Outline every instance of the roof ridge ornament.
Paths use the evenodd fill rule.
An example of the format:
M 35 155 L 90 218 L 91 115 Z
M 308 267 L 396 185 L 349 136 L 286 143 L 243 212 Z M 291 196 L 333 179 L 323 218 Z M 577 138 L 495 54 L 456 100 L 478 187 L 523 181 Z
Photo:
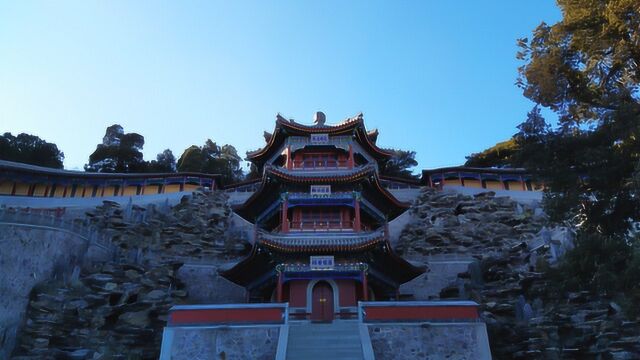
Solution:
M 326 115 L 322 112 L 321 111 L 317 111 L 314 115 L 314 122 L 315 126 L 325 126 L 326 119 Z

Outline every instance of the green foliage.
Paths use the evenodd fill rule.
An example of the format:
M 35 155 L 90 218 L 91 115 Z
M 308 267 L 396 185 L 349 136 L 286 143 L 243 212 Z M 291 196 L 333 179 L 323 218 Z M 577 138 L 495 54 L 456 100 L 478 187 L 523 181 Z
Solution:
M 385 163 L 380 171 L 381 175 L 413 180 L 417 180 L 419 176 L 412 173 L 412 168 L 417 166 L 418 162 L 414 159 L 416 154 L 414 151 L 392 150 L 393 155 L 392 158 Z
M 557 270 L 550 270 L 555 287 L 564 290 L 587 290 L 609 296 L 622 293 L 626 302 L 632 304 L 640 299 L 640 255 L 637 237 L 629 234 L 632 223 L 640 221 L 639 182 L 640 154 L 640 3 L 636 0 L 557 0 L 564 18 L 554 25 L 542 23 L 533 32 L 532 38 L 519 40 L 518 58 L 525 63 L 519 68 L 518 84 L 528 99 L 555 112 L 558 116 L 558 127 L 550 130 L 535 108 L 524 123 L 519 126 L 520 131 L 515 137 L 520 149 L 518 155 L 525 167 L 545 184 L 544 208 L 554 221 L 570 221 L 579 228 L 575 249 L 568 253 Z
M 89 156 L 89 163 L 85 165 L 85 171 L 109 173 L 114 173 L 143 172 L 147 169 L 147 165 L 143 158 L 142 150 L 144 145 L 144 137 L 136 133 L 125 133 L 122 126 L 115 124 L 107 128 L 102 144 L 98 144 L 96 150 Z
M 8 132 L 0 136 L 0 159 L 10 161 L 61 169 L 63 165 L 64 154 L 58 149 L 57 144 L 49 143 L 36 136 L 23 133 L 15 136 Z
M 175 157 L 170 149 L 166 149 L 161 153 L 157 154 L 156 160 L 153 160 L 148 163 L 146 171 L 149 172 L 157 172 L 161 173 L 176 172 L 176 161 Z
M 589 290 L 593 293 L 611 298 L 615 297 L 619 298 L 619 294 L 626 294 L 622 301 L 629 305 L 640 300 L 640 247 L 632 245 L 638 241 L 629 241 L 628 237 L 618 236 L 606 236 L 601 234 L 589 232 L 578 232 L 576 240 L 576 247 L 567 253 L 557 268 L 550 268 L 546 271 L 552 281 L 553 290 L 560 293 L 571 291 Z M 640 311 L 636 306 L 626 306 L 626 311 L 632 315 L 637 315 Z
M 632 221 L 638 221 L 640 207 L 631 185 L 636 166 L 640 160 L 640 106 L 639 97 L 640 75 L 640 4 L 635 0 L 561 0 L 557 1 L 563 13 L 563 20 L 551 26 L 543 23 L 536 28 L 531 39 L 520 39 L 518 58 L 526 62 L 520 69 L 519 84 L 529 99 L 556 112 L 559 117 L 559 127 L 551 132 L 543 123 L 524 122 L 521 126 L 523 156 L 527 158 L 525 166 L 540 178 L 546 187 L 547 210 L 555 220 L 568 217 L 579 220 L 580 224 L 605 234 L 624 234 Z
M 585 288 L 604 295 L 610 295 L 618 289 L 624 288 L 624 276 L 618 276 L 625 273 L 632 258 L 632 253 L 629 244 L 621 237 L 604 236 L 600 234 L 583 232 L 579 234 L 576 240 L 576 247 L 571 251 L 567 253 L 558 270 L 565 278 L 565 283 L 568 290 L 577 290 Z
M 251 163 L 249 168 L 249 172 L 246 174 L 245 179 L 246 180 L 250 180 L 257 179 L 261 177 L 261 175 L 258 171 L 258 169 L 256 165 L 252 163 Z
M 466 158 L 465 166 L 474 167 L 500 167 L 498 168 L 507 167 L 519 167 L 519 164 L 514 163 L 512 158 L 519 150 L 519 148 L 514 138 L 499 143 L 479 153 L 475 153 L 468 156 Z
M 209 139 L 204 146 L 200 147 L 193 145 L 186 149 L 178 161 L 177 166 L 178 170 L 182 172 L 197 172 L 215 174 L 220 174 L 224 183 L 229 183 L 236 182 L 242 179 L 243 173 L 240 164 L 242 160 L 233 146 L 229 145 L 224 145 L 221 147 Z

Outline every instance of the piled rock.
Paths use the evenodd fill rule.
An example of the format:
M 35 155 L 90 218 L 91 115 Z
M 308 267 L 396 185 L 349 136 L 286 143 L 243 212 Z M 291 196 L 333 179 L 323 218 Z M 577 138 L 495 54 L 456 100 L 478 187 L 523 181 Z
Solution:
M 543 225 L 545 218 L 532 207 L 518 204 L 507 197 L 495 197 L 493 192 L 482 193 L 472 197 L 453 192 L 444 192 L 426 188 L 419 196 L 411 210 L 416 221 L 408 224 L 400 235 L 397 250 L 408 258 L 420 258 L 424 256 L 442 254 L 452 254 L 484 257 L 501 254 L 509 247 L 519 245 L 533 238 Z
M 573 293 L 551 291 L 545 272 L 552 257 L 549 246 L 529 246 L 541 243 L 540 237 L 549 231 L 542 229 L 545 219 L 536 209 L 521 205 L 507 198 L 496 198 L 493 193 L 485 193 L 473 197 L 427 189 L 421 194 L 413 209 L 416 221 L 408 225 L 401 235 L 397 250 L 412 260 L 427 261 L 428 256 L 442 254 L 467 255 L 477 259 L 467 271 L 458 275 L 466 291 L 445 288 L 441 292 L 441 297 L 465 296 L 481 304 L 481 316 L 487 324 L 492 353 L 495 359 L 563 359 L 567 358 L 640 359 L 640 320 L 630 321 L 624 317 L 618 305 L 610 299 L 588 293 Z
M 174 269 L 167 267 L 148 268 L 133 264 L 105 264 L 95 272 L 83 276 L 67 285 L 60 283 L 45 283 L 35 288 L 29 306 L 26 325 L 20 340 L 17 359 L 157 359 L 161 342 L 162 330 L 166 323 L 166 314 L 172 305 L 180 303 L 187 295 L 174 275 Z
M 225 194 L 216 192 L 194 192 L 192 196 L 184 197 L 176 207 L 154 206 L 142 207 L 134 205 L 123 206 L 108 201 L 87 214 L 90 223 L 102 233 L 106 233 L 119 250 L 115 262 L 88 266 L 78 275 L 67 283 L 45 282 L 33 289 L 28 309 L 26 324 L 20 337 L 15 359 L 158 359 L 163 328 L 166 324 L 168 309 L 175 304 L 188 302 L 184 284 L 177 278 L 177 272 L 184 262 L 206 262 L 220 263 L 241 258 L 251 248 L 246 238 L 233 237 L 228 229 L 231 210 L 227 204 Z
M 170 262 L 180 259 L 192 261 L 236 258 L 246 253 L 251 248 L 248 239 L 231 236 L 228 228 L 231 210 L 227 203 L 227 196 L 222 192 L 195 192 L 190 196 L 185 196 L 179 204 L 170 209 L 160 206 L 151 205 L 147 207 L 132 205 L 124 207 L 114 202 L 106 202 L 87 214 L 92 225 L 111 235 L 112 242 L 120 248 L 121 257 L 127 261 L 144 261 L 154 263 Z

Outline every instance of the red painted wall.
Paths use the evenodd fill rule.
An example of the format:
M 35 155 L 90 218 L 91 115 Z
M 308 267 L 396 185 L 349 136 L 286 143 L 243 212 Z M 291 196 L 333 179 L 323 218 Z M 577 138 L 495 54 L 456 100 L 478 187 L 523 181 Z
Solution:
M 436 320 L 459 319 L 475 319 L 479 318 L 476 306 L 399 306 L 377 307 L 365 307 L 366 316 L 365 320 L 372 321 L 390 321 L 413 320 Z
M 339 304 L 341 307 L 350 306 L 357 306 L 356 291 L 355 286 L 356 288 L 356 281 L 354 280 L 340 279 L 342 280 L 336 280 L 339 290 Z
M 168 322 L 170 326 L 189 325 L 225 324 L 240 323 L 282 323 L 284 308 L 255 308 L 233 309 L 225 308 L 227 309 L 204 309 L 182 310 L 175 310 L 170 313 Z
M 289 297 L 290 307 L 306 307 L 306 301 L 307 303 L 306 295 L 308 280 L 293 280 L 288 282 L 289 286 Z

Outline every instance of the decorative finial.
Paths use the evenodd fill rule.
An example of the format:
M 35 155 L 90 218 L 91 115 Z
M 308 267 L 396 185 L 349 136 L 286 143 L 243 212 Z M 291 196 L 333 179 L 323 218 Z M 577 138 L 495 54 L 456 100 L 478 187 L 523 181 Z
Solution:
M 322 126 L 325 124 L 326 118 L 325 114 L 322 112 L 319 111 L 315 113 L 314 118 L 314 122 L 316 126 Z

